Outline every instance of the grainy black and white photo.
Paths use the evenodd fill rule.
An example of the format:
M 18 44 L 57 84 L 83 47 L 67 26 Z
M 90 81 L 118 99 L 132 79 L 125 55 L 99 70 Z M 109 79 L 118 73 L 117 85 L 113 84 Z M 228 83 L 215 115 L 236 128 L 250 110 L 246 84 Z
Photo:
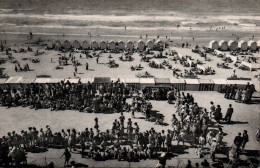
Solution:
M 260 52 L 260 0 L 254 0 L 0 0 L 0 167 L 45 168 L 58 168 L 62 167 L 77 168 L 239 168 L 256 168 L 260 166 Z

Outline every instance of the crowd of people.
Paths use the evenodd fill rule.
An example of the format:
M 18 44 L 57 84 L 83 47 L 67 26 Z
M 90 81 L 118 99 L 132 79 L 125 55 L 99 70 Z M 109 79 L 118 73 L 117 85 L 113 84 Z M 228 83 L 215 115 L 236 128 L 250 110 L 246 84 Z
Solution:
M 250 103 L 252 98 L 253 93 L 256 91 L 255 88 L 255 87 L 252 83 L 250 86 L 249 82 L 245 87 L 244 89 L 236 87 L 238 86 L 236 85 L 220 85 L 220 87 L 218 89 L 219 92 L 224 93 L 224 97 L 228 99 L 232 99 L 236 101 L 236 102 L 243 103 Z

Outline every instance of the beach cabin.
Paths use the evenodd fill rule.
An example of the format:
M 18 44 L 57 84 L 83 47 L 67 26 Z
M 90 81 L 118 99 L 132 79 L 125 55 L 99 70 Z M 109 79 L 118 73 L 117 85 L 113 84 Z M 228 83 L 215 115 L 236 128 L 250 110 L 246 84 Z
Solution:
M 221 91 L 220 88 L 221 85 L 222 87 L 222 88 L 227 84 L 227 80 L 225 79 L 212 79 L 212 80 L 214 84 L 214 91 Z
M 71 48 L 71 43 L 67 40 L 65 40 L 63 44 L 63 48 L 67 50 L 70 50 Z
M 20 84 L 25 85 L 29 85 L 33 83 L 34 83 L 35 79 L 36 78 L 22 78 L 19 82 Z
M 109 44 L 108 45 L 110 50 L 115 50 L 116 49 L 116 45 L 114 41 L 113 40 L 109 41 Z
M 62 49 L 62 45 L 60 41 L 58 39 L 55 43 L 54 48 L 56 50 L 61 50 Z
M 214 82 L 210 79 L 199 79 L 199 83 L 200 83 L 199 87 L 199 91 L 213 91 L 214 89 Z
M 247 51 L 248 50 L 248 46 L 247 42 L 246 42 L 242 40 L 241 39 L 238 43 L 238 48 L 242 51 Z
M 139 85 L 140 87 L 140 79 L 138 78 L 126 78 L 125 81 L 126 85 L 130 90 L 130 92 L 132 92 L 136 90 L 136 89 L 140 89 Z
M 5 81 L 8 79 L 6 78 L 0 78 L 0 88 L 4 88 L 5 84 Z
M 9 84 L 10 87 L 14 88 L 18 88 L 20 84 L 20 81 L 24 78 L 20 76 L 12 76 L 14 77 L 9 77 L 5 82 L 5 84 Z
M 156 78 L 154 79 L 155 81 L 155 86 L 158 87 L 165 87 L 170 88 L 171 87 L 171 83 L 169 78 Z
M 230 51 L 234 51 L 237 50 L 238 46 L 238 43 L 236 41 L 230 40 L 228 42 L 228 46 Z
M 124 42 L 120 40 L 118 43 L 118 49 L 120 50 L 124 50 L 125 48 L 125 43 Z
M 82 44 L 82 49 L 85 50 L 90 48 L 90 43 L 89 45 L 88 41 L 83 41 Z
M 199 84 L 200 84 L 198 80 L 199 79 L 185 79 L 186 85 L 186 90 L 191 91 L 199 91 Z
M 186 90 L 186 83 L 184 79 L 182 79 L 170 78 L 170 82 L 172 87 L 175 88 L 176 88 L 182 91 Z
M 250 63 L 246 61 L 242 61 L 240 65 L 239 66 L 239 67 L 244 66 L 248 67 L 251 72 L 253 69 L 260 69 L 260 64 L 258 63 Z
M 138 50 L 143 51 L 145 49 L 145 45 L 144 41 L 140 40 L 138 42 Z
M 249 84 L 247 83 L 252 84 L 252 82 L 247 80 L 227 80 L 227 84 L 230 85 L 236 85 L 238 89 L 245 89 L 245 87 Z
M 257 43 L 255 41 L 251 40 L 249 41 L 248 42 L 248 47 L 249 47 L 251 51 L 256 51 L 257 49 Z
M 257 48 L 260 49 L 260 40 L 258 41 L 257 42 Z
M 155 43 L 155 45 L 158 50 L 162 50 L 163 48 L 163 42 L 161 40 L 157 40 Z
M 51 78 L 48 82 L 48 83 L 53 84 L 57 84 L 62 82 L 63 81 L 64 83 L 64 78 Z
M 102 50 L 107 49 L 107 42 L 105 41 L 101 41 L 100 44 L 100 49 Z
M 99 89 L 103 86 L 108 86 L 111 82 L 111 78 L 109 77 L 95 77 L 93 83 L 94 87 L 97 89 Z
M 227 51 L 228 49 L 228 45 L 227 41 L 223 40 L 220 40 L 218 46 L 219 44 L 219 50 L 223 51 Z
M 140 85 L 141 89 L 148 88 L 146 87 L 150 88 L 148 87 L 154 87 L 155 86 L 155 82 L 154 78 L 140 78 Z
M 94 78 L 81 78 L 80 81 L 84 86 L 88 85 L 90 83 L 91 85 L 94 81 Z
M 152 40 L 148 40 L 146 44 L 148 46 L 146 47 L 152 50 L 154 47 L 154 42 Z
M 72 43 L 73 48 L 78 49 L 82 48 L 81 47 L 80 43 L 78 42 L 80 41 L 74 40 L 73 45 Z
M 47 47 L 47 49 L 53 49 L 54 45 L 53 41 L 52 40 L 48 40 L 46 43 Z
M 129 40 L 127 43 L 127 49 L 132 50 L 134 49 L 134 43 L 133 42 Z
M 212 49 L 218 49 L 219 47 L 219 43 L 217 41 L 213 40 L 209 42 L 209 48 Z
M 64 82 L 65 83 L 70 82 L 68 83 L 74 84 L 78 84 L 79 83 L 79 79 L 77 78 L 70 79 L 69 77 L 69 79 L 65 79 Z
M 93 42 L 92 40 L 91 47 L 93 50 L 97 50 L 99 46 L 98 42 L 94 40 Z

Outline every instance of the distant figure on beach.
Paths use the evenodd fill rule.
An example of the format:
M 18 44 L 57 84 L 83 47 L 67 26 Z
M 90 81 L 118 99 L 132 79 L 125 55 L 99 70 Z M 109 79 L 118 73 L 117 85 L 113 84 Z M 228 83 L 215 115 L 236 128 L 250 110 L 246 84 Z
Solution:
M 158 38 L 161 36 L 157 35 L 157 39 Z
M 126 31 L 126 27 L 125 25 L 125 29 Z
M 28 33 L 30 34 L 30 39 L 34 38 L 33 37 L 33 33 L 32 32 Z
M 193 38 L 193 42 L 195 40 L 194 36 Z
M 146 40 L 148 38 L 148 34 L 146 34 Z
M 88 70 L 88 63 L 86 63 L 86 70 Z
M 98 65 L 99 61 L 99 57 L 97 57 L 96 62 Z
M 140 39 L 142 39 L 142 35 L 140 35 Z

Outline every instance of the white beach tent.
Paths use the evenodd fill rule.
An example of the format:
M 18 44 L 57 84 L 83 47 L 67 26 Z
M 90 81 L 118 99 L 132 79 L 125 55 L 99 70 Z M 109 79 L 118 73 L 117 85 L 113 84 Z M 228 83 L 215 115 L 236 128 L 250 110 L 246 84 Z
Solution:
M 248 46 L 251 50 L 256 51 L 257 49 L 257 43 L 255 41 L 251 40 L 249 41 L 248 42 Z
M 249 68 L 250 70 L 251 72 L 252 70 L 253 69 L 259 69 L 260 68 L 260 64 L 258 63 L 250 63 L 243 61 L 242 61 L 240 65 L 239 66 L 239 67 L 243 65 Z
M 232 56 L 234 55 L 227 54 L 226 57 L 231 59 L 235 65 L 236 61 L 237 63 L 238 57 L 236 56 Z
M 78 77 L 77 79 L 65 79 L 64 82 L 65 83 L 69 82 L 73 84 L 80 82 L 79 81 Z
M 227 51 L 228 49 L 228 45 L 227 41 L 223 40 L 220 40 L 219 43 L 219 49 L 223 51 Z
M 100 42 L 100 49 L 102 50 L 107 49 L 107 42 L 103 40 L 103 41 Z
M 35 83 L 42 84 L 46 84 L 50 82 L 51 78 L 36 78 L 34 82 Z
M 140 89 L 139 86 L 140 82 L 140 78 L 125 78 L 125 84 L 128 86 L 132 87 L 136 89 Z
M 140 51 L 144 50 L 145 46 L 145 45 L 144 41 L 140 40 L 138 42 L 138 50 L 142 50 Z
M 62 48 L 62 45 L 60 41 L 58 40 L 55 42 L 54 49 L 59 50 L 63 49 Z
M 23 77 L 19 76 L 12 76 L 14 77 L 9 77 L 5 82 L 5 84 L 9 84 L 11 87 L 18 88 L 19 85 L 21 80 L 22 80 Z
M 61 82 L 64 81 L 64 78 L 52 78 L 47 82 L 51 84 L 56 84 Z
M 125 43 L 124 42 L 120 40 L 118 43 L 118 49 L 120 50 L 124 50 L 125 48 Z
M 68 49 L 67 50 L 71 49 L 71 43 L 67 40 L 65 40 L 63 44 L 64 49 Z
M 214 55 L 221 57 L 225 56 L 227 54 L 223 52 L 215 49 L 214 51 Z
M 199 84 L 200 84 L 198 80 L 199 79 L 185 79 L 186 85 L 186 90 L 195 91 L 199 91 Z
M 88 41 L 83 41 L 82 44 L 82 49 L 84 49 L 85 50 L 90 48 L 90 43 L 89 45 Z
M 154 78 L 140 78 L 140 84 L 141 88 L 150 87 L 151 87 L 155 86 L 155 82 Z
M 234 51 L 237 50 L 238 46 L 238 43 L 236 41 L 230 40 L 228 42 L 228 46 L 230 51 Z
M 81 78 L 80 81 L 83 85 L 90 83 L 93 83 L 94 82 L 94 78 Z
M 134 49 L 134 43 L 133 42 L 129 40 L 128 42 L 127 40 L 127 49 L 132 50 Z
M 247 42 L 246 42 L 242 40 L 241 39 L 238 43 L 238 48 L 243 51 L 244 51 L 248 50 L 248 46 Z
M 152 40 L 148 40 L 146 44 L 148 46 L 146 47 L 152 50 L 154 47 L 154 42 Z
M 96 50 L 97 48 L 98 50 L 99 45 L 97 41 L 93 40 L 91 44 L 91 48 Z
M 218 49 L 219 47 L 219 45 L 217 41 L 213 40 L 212 39 L 209 43 L 209 48 L 212 49 Z
M 109 41 L 108 45 L 110 50 L 115 50 L 116 49 L 116 45 L 114 41 L 112 40 L 110 41 Z
M 23 85 L 34 83 L 35 79 L 36 78 L 22 78 L 19 82 L 21 84 L 25 84 Z
M 155 44 L 156 47 L 159 48 L 163 47 L 163 41 L 161 41 L 160 39 L 156 41 Z
M 170 82 L 173 87 L 175 87 L 180 90 L 185 90 L 186 86 L 186 83 L 184 79 L 182 79 L 170 78 Z
M 81 46 L 78 40 L 74 40 L 73 45 L 72 43 L 73 48 L 80 49 L 81 47 Z

